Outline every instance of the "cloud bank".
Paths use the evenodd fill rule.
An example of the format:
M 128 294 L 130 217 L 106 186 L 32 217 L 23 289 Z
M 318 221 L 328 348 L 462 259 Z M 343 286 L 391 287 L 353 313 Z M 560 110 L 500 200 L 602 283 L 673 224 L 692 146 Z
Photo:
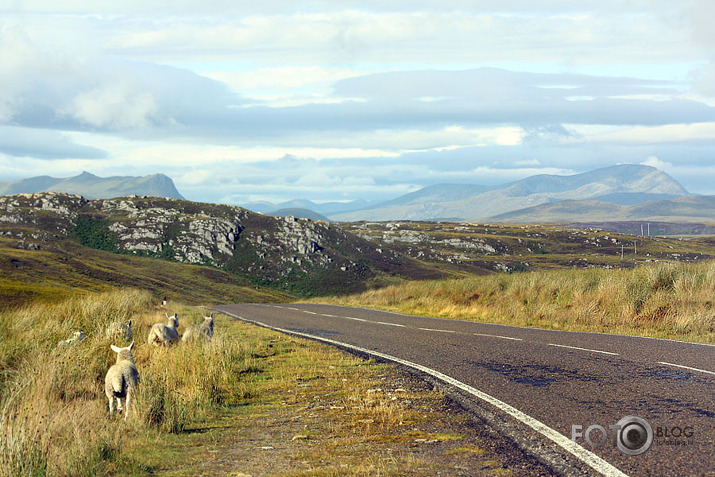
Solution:
M 621 162 L 658 163 L 693 192 L 714 193 L 712 177 L 715 148 L 715 38 L 705 18 L 714 11 L 711 2 L 622 2 L 607 0 L 587 9 L 570 1 L 440 2 L 439 6 L 419 2 L 319 1 L 297 4 L 285 1 L 248 2 L 49 2 L 34 0 L 0 6 L 0 180 L 27 177 L 40 170 L 60 176 L 88 170 L 100 175 L 165 173 L 173 176 L 183 194 L 192 199 L 241 203 L 251 200 L 304 198 L 316 200 L 385 199 L 437 182 L 500 183 L 538 173 L 573 173 Z

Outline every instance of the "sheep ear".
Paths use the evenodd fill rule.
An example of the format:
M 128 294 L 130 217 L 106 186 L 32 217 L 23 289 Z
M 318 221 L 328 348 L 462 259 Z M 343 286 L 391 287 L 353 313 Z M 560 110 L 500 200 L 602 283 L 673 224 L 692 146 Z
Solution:
M 110 345 L 112 350 L 116 353 L 119 353 L 120 352 L 120 348 L 114 345 Z
M 130 328 L 132 324 L 132 320 L 129 320 L 128 325 Z
M 134 341 L 132 341 L 132 342 L 128 347 L 129 350 L 131 351 L 134 345 Z

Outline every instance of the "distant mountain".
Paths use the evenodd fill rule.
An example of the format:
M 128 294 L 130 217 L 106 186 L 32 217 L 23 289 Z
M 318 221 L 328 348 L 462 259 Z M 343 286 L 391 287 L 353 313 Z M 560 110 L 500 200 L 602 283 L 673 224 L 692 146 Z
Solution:
M 396 206 L 417 205 L 432 202 L 447 202 L 456 201 L 487 192 L 495 187 L 467 184 L 451 184 L 445 183 L 428 186 L 417 191 L 409 193 L 392 200 L 379 204 L 378 207 L 389 207 Z
M 156 174 L 142 177 L 124 176 L 118 176 L 102 178 L 88 172 L 84 172 L 78 176 L 67 178 L 56 178 L 48 176 L 41 176 L 10 182 L 0 181 L 0 195 L 10 195 L 22 193 L 59 192 L 78 194 L 88 199 L 103 199 L 135 195 L 141 195 L 182 199 L 183 197 L 176 188 L 171 178 L 161 174 Z
M 485 221 L 494 222 L 525 222 L 538 223 L 577 222 L 586 223 L 640 221 L 711 223 L 715 220 L 715 196 L 686 196 L 671 200 L 651 201 L 633 205 L 627 206 L 597 201 L 577 201 L 567 200 L 523 209 L 490 217 Z
M 494 187 L 459 184 L 442 184 L 425 188 L 390 201 L 381 203 L 358 211 L 329 215 L 331 219 L 339 221 L 430 220 L 480 220 L 535 206 L 567 200 L 594 200 L 616 204 L 635 204 L 654 199 L 672 199 L 688 195 L 688 191 L 670 176 L 656 168 L 640 165 L 618 165 L 571 176 L 537 175 L 518 181 Z
M 286 214 L 276 212 L 288 209 L 299 209 L 311 211 L 322 216 L 326 216 L 343 213 L 347 213 L 368 207 L 371 203 L 365 200 L 356 200 L 348 202 L 336 202 L 318 203 L 307 200 L 298 199 L 276 204 L 268 201 L 260 201 L 243 204 L 241 206 L 252 211 L 272 215 L 284 215 Z M 324 217 L 319 220 L 328 220 Z

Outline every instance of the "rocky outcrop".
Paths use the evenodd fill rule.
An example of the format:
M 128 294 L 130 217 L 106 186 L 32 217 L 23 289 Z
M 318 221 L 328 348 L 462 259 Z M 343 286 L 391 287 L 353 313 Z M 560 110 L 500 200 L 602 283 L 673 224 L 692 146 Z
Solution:
M 319 289 L 325 286 L 350 290 L 352 284 L 363 283 L 379 270 L 390 273 L 401 266 L 399 254 L 389 251 L 384 251 L 373 243 L 350 234 L 328 223 L 292 217 L 274 217 L 257 214 L 236 206 L 197 203 L 175 199 L 139 196 L 110 199 L 88 200 L 76 195 L 56 193 L 39 193 L 0 197 L 0 234 L 19 239 L 18 246 L 29 248 L 46 246 L 60 239 L 77 240 L 84 245 L 116 252 L 150 256 L 192 264 L 201 264 L 223 268 L 249 277 L 260 283 L 292 285 L 302 280 L 331 282 L 313 284 Z
M 116 235 L 119 250 L 129 252 L 156 255 L 187 263 L 202 263 L 220 265 L 233 254 L 235 243 L 244 227 L 240 224 L 247 214 L 243 209 L 226 207 L 221 217 L 212 217 L 202 210 L 187 210 L 184 201 L 173 201 L 165 199 L 152 199 L 134 200 L 128 199 L 103 200 L 92 204 L 98 214 L 107 214 L 111 216 L 125 216 L 110 223 L 109 230 Z

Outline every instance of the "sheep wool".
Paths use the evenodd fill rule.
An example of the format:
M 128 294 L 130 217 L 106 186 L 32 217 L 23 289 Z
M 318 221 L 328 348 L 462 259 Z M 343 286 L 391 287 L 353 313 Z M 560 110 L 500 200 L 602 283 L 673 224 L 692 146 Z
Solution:
M 182 341 L 185 342 L 200 340 L 211 341 L 214 331 L 214 316 L 212 312 L 210 316 L 203 316 L 204 320 L 202 323 L 189 326 L 182 337 Z
M 110 417 L 114 412 L 116 403 L 118 412 L 123 412 L 121 398 L 125 400 L 124 420 L 126 420 L 131 408 L 134 394 L 138 390 L 139 380 L 139 375 L 133 357 L 132 350 L 134 343 L 133 341 L 128 347 L 120 348 L 111 344 L 111 348 L 117 355 L 116 363 L 110 367 L 105 377 L 105 393 L 108 399 Z
M 175 313 L 172 317 L 167 314 L 168 324 L 158 323 L 154 324 L 150 330 L 148 337 L 148 343 L 155 346 L 161 345 L 166 346 L 172 345 L 178 342 L 179 338 L 178 329 L 179 325 L 178 314 Z

